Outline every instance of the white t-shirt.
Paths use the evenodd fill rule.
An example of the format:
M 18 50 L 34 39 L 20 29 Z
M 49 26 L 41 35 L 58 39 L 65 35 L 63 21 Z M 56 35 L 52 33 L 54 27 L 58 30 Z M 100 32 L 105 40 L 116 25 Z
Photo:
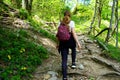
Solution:
M 75 25 L 74 21 L 71 20 L 69 24 L 68 24 L 70 27 L 70 31 L 71 33 L 71 29 L 75 27 Z M 60 23 L 59 21 L 58 28 L 60 24 Z
M 75 27 L 75 25 L 74 21 L 70 21 L 69 25 L 70 27 L 70 31 L 71 33 L 71 29 Z

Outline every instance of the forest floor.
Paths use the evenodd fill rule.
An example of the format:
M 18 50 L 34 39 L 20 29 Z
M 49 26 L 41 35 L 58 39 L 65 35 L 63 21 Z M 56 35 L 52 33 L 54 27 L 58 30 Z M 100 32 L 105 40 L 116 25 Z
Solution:
M 77 56 L 76 61 L 77 67 L 75 69 L 71 69 L 70 64 L 71 66 L 71 55 L 69 52 L 68 57 L 68 80 L 120 80 L 120 63 L 115 60 L 114 60 L 110 58 L 104 54 L 103 55 L 103 51 L 99 46 L 96 41 L 89 40 L 91 39 L 85 35 L 82 34 L 78 36 L 79 42 L 81 43 L 82 47 L 83 48 L 79 51 L 77 51 Z M 58 52 L 55 46 L 56 46 L 56 43 L 47 38 L 43 38 L 39 36 L 38 37 L 38 38 L 42 43 L 50 52 L 50 57 L 44 61 L 42 65 L 38 66 L 38 67 L 34 73 L 33 76 L 33 80 L 62 80 L 61 67 L 61 56 Z
M 71 66 L 71 53 L 68 54 L 68 80 L 120 80 L 120 63 L 115 60 L 108 57 L 107 55 L 103 54 L 103 49 L 101 48 L 100 47 L 94 39 L 94 41 L 90 39 L 87 35 L 81 34 L 79 34 L 78 37 L 80 44 L 81 42 L 82 49 L 79 51 L 77 51 L 76 61 L 77 67 L 75 69 L 71 69 L 70 64 Z M 7 24 L 6 23 L 11 25 L 12 22 L 13 28 L 15 27 L 16 29 L 19 28 L 25 28 L 29 34 L 36 42 L 36 43 L 41 44 L 48 50 L 49 54 L 49 58 L 43 61 L 42 65 L 38 66 L 33 74 L 33 79 L 30 80 L 62 80 L 61 67 L 61 56 L 58 52 L 56 48 L 56 43 L 52 40 L 48 38 L 42 36 L 37 32 L 35 32 L 31 29 L 29 29 L 30 25 L 27 24 L 23 21 L 19 19 L 16 19 L 12 20 L 8 18 L 5 18 L 2 20 L 3 24 Z

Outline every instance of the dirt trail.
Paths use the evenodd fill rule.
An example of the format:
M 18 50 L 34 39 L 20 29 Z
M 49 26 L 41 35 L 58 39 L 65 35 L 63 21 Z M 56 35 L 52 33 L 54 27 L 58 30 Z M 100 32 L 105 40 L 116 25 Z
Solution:
M 116 62 L 115 60 L 107 59 L 106 57 L 102 56 L 101 57 L 102 51 L 102 49 L 97 45 L 96 41 L 93 41 L 89 39 L 86 35 L 81 35 L 78 37 L 80 42 L 82 46 L 82 48 L 80 52 L 77 51 L 77 60 L 76 58 L 77 67 L 76 69 L 72 69 L 70 68 L 71 62 L 71 54 L 68 55 L 68 80 L 120 80 L 120 63 Z M 52 52 L 52 53 L 48 59 L 44 61 L 42 65 L 37 68 L 33 75 L 33 80 L 62 80 L 61 67 L 61 57 L 60 55 L 55 48 L 55 43 L 52 41 L 48 39 L 42 44 L 46 47 L 46 48 Z M 40 38 L 42 41 L 42 38 L 38 37 L 40 41 Z M 50 43 L 48 44 L 43 44 L 45 43 Z M 51 46 L 52 45 L 54 46 Z
M 80 52 L 77 51 L 77 60 L 76 58 L 77 67 L 76 69 L 72 69 L 70 68 L 71 62 L 71 56 L 69 53 L 68 58 L 68 80 L 120 80 L 120 63 L 116 62 L 116 61 L 103 56 L 102 50 L 96 42 L 91 40 L 85 35 L 79 35 L 78 37 L 80 42 L 82 46 L 82 48 Z M 36 32 L 36 33 L 30 29 L 29 30 L 30 25 L 19 19 L 16 19 L 9 23 L 11 24 L 9 25 L 13 25 L 13 29 L 15 26 L 17 30 L 18 27 L 18 29 L 21 28 L 21 27 L 26 29 L 33 41 L 34 39 L 36 43 L 40 44 L 42 43 L 50 53 L 48 54 L 50 54 L 49 58 L 44 61 L 42 65 L 38 66 L 38 67 L 33 74 L 33 79 L 31 80 L 62 80 L 61 67 L 61 57 L 59 53 L 58 52 L 55 47 L 56 43 L 49 39 L 44 37 L 40 36 L 40 34 Z M 11 21 L 11 18 L 6 18 L 3 20 L 1 20 L 5 23 L 9 20 Z M 10 28 L 12 28 L 11 26 Z

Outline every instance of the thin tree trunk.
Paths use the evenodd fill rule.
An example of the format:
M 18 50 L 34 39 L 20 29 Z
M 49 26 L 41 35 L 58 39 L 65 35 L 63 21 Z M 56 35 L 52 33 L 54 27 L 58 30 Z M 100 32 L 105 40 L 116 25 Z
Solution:
M 25 0 L 25 7 L 27 11 L 28 9 L 28 0 Z
M 26 7 L 25 0 L 22 0 L 22 8 L 25 9 L 26 9 Z
M 28 4 L 29 8 L 28 10 L 29 14 L 31 14 L 32 6 L 32 4 L 33 0 L 29 0 L 29 6 Z
M 78 5 L 78 0 L 75 0 L 75 3 L 76 5 L 72 13 L 75 14 L 77 13 L 77 8 L 79 4 Z
M 108 43 L 110 37 L 110 33 L 112 29 L 112 23 L 114 14 L 115 4 L 115 0 L 113 0 L 112 10 L 111 14 L 111 18 L 109 28 L 105 42 Z
M 116 47 L 118 47 L 118 21 L 119 23 L 118 16 L 118 0 L 116 0 L 116 5 L 115 12 L 116 24 L 116 30 L 117 28 L 116 35 Z
M 98 9 L 98 26 L 100 29 L 101 22 L 101 18 L 102 6 L 102 0 L 99 0 L 99 3 L 98 6 L 99 4 Z
M 95 4 L 94 15 L 91 23 L 89 28 L 91 29 L 88 31 L 88 35 L 91 33 L 95 19 L 96 17 L 97 5 L 98 0 L 96 0 Z
M 31 14 L 32 6 L 32 4 L 33 0 L 22 0 L 23 8 L 24 8 L 29 12 L 27 13 Z M 24 6 L 24 4 L 25 4 L 25 5 Z

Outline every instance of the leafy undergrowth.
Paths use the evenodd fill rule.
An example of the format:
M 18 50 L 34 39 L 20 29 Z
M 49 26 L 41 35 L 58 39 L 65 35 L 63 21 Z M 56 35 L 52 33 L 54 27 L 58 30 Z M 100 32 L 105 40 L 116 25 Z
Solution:
M 51 32 L 46 30 L 41 27 L 42 25 L 39 23 L 38 23 L 32 19 L 30 18 L 27 20 L 29 21 L 31 26 L 33 26 L 33 30 L 34 30 L 40 33 L 41 35 L 51 39 L 52 40 L 56 41 L 56 39 L 55 34 L 51 33 Z M 52 28 L 51 29 L 52 31 Z
M 34 71 L 36 67 L 42 63 L 42 60 L 48 58 L 47 50 L 42 46 L 39 43 L 39 45 L 34 42 L 30 42 L 29 39 L 28 33 L 24 30 L 23 29 L 19 29 L 15 30 L 6 28 L 0 26 L 0 79 L 9 80 L 27 80 L 32 77 L 31 73 Z
M 113 46 L 113 45 L 109 45 L 107 46 L 110 51 L 110 53 L 108 53 L 109 56 L 115 59 L 120 62 L 120 49 Z
M 104 49 L 104 54 L 108 56 L 107 57 L 114 59 L 120 62 L 120 48 L 119 47 L 117 48 L 112 44 L 110 44 L 110 42 L 107 44 L 105 43 L 103 39 L 99 38 L 95 38 L 98 40 L 100 40 L 98 41 L 102 43 L 103 44 L 99 46 L 102 46 L 100 47 Z M 93 40 L 93 38 L 95 36 L 91 36 Z M 108 49 L 105 49 L 106 48 Z

